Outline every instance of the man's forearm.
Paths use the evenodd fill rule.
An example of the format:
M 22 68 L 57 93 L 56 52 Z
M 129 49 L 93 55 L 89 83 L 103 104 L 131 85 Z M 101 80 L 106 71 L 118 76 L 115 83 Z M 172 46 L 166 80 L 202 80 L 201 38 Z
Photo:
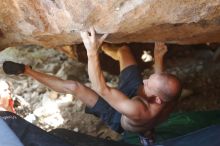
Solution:
M 98 52 L 97 51 L 95 52 L 89 52 L 88 50 L 87 54 L 88 58 L 88 72 L 90 80 L 92 84 L 92 88 L 99 94 L 103 94 L 102 93 L 107 86 L 106 85 L 106 84 L 103 73 L 102 72 L 100 67 L 99 56 Z
M 162 58 L 158 57 L 155 57 L 155 61 L 153 66 L 154 68 L 155 73 L 162 73 L 164 71 L 163 60 L 163 56 Z
M 163 60 L 164 56 L 167 51 L 167 46 L 162 42 L 155 42 L 154 53 L 154 63 L 155 61 L 154 66 L 155 73 L 162 73 L 164 71 L 164 67 Z

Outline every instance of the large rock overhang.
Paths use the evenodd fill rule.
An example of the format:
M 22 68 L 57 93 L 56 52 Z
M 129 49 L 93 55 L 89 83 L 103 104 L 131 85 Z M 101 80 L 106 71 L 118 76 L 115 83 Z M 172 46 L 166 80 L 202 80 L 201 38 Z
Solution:
M 168 0 L 1 0 L 0 9 L 0 47 L 1 49 L 12 46 L 32 44 L 41 45 L 47 47 L 53 47 L 76 44 L 82 42 L 78 31 L 86 30 L 90 27 L 93 26 L 99 34 L 110 33 L 106 41 L 114 43 L 131 42 L 146 42 L 163 41 L 168 43 L 181 44 L 220 43 L 220 0 L 186 0 L 182 1 Z

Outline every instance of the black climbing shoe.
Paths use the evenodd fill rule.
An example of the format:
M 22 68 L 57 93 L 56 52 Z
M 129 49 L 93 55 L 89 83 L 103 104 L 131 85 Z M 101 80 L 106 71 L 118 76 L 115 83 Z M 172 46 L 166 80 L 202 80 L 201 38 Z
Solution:
M 23 73 L 24 73 L 25 67 L 25 66 L 26 65 L 17 63 L 10 61 L 5 61 L 3 64 L 3 70 L 6 74 L 13 75 L 11 74 L 16 75 Z

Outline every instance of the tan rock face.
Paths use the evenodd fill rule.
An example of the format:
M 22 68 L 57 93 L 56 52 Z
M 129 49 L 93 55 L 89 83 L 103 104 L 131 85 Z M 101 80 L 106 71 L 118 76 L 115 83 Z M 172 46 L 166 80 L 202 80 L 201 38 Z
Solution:
M 110 34 L 106 41 L 115 43 L 126 42 L 142 42 L 165 41 L 170 43 L 187 44 L 191 44 L 213 42 L 220 42 L 220 0 L 136 0 L 1 0 L 0 5 L 0 48 L 11 46 L 27 44 L 36 44 L 50 47 L 54 47 L 79 43 L 81 42 L 79 34 L 79 30 L 86 30 L 93 25 L 99 34 L 108 33 Z

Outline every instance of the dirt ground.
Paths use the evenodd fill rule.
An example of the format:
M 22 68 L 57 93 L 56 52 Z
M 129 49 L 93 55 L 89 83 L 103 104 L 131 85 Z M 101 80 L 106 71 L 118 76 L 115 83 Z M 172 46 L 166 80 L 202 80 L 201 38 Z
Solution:
M 11 85 L 14 98 L 20 102 L 16 102 L 16 108 L 17 114 L 34 124 L 48 131 L 57 128 L 64 128 L 98 137 L 119 140 L 120 136 L 105 126 L 100 120 L 93 116 L 84 113 L 85 105 L 74 97 L 74 95 L 62 94 L 56 92 L 48 88 L 36 81 L 24 75 L 14 76 L 5 75 L 1 69 L 0 72 L 0 78 L 9 81 Z M 194 46 L 175 46 L 169 45 L 169 51 L 165 58 L 165 62 L 167 69 L 167 71 L 176 75 L 181 79 L 184 89 L 184 95 L 180 99 L 175 111 L 195 111 L 214 110 L 220 108 L 220 60 L 219 56 L 220 52 L 220 48 L 216 46 L 214 47 Z M 9 48 L 1 52 L 0 53 L 0 61 L 1 65 L 5 60 L 10 60 L 31 65 L 33 69 L 57 76 L 63 79 L 77 80 L 89 86 L 90 84 L 87 73 L 86 65 L 78 62 L 69 58 L 62 52 L 52 49 L 47 49 L 36 46 L 24 46 L 26 47 Z M 105 72 L 105 76 L 109 85 L 114 87 L 117 86 L 118 76 L 109 74 Z M 148 76 L 153 72 L 152 68 L 148 68 L 143 71 L 143 76 Z

